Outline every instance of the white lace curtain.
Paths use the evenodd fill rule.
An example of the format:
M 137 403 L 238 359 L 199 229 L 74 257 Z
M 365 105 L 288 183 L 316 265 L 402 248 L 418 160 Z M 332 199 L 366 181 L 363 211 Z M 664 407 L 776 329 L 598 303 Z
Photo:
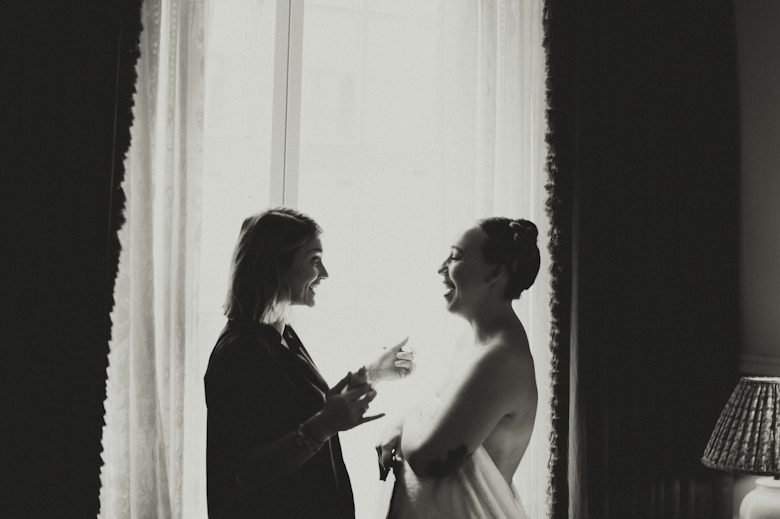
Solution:
M 131 146 L 126 165 L 127 222 L 119 234 L 123 249 L 120 258 L 108 375 L 101 498 L 101 518 L 205 518 L 205 407 L 202 382 L 203 369 L 223 321 L 219 314 L 230 252 L 241 220 L 220 224 L 220 215 L 231 206 L 266 208 L 268 186 L 255 189 L 229 172 L 247 167 L 266 183 L 269 161 L 263 153 L 270 139 L 245 139 L 270 111 L 270 87 L 251 83 L 251 74 L 233 78 L 231 71 L 245 69 L 273 55 L 274 2 L 258 0 L 149 0 L 145 1 Z M 423 143 L 430 171 L 438 171 L 433 189 L 442 197 L 435 204 L 437 234 L 432 253 L 424 252 L 412 261 L 444 260 L 450 240 L 480 217 L 492 215 L 526 217 L 539 225 L 541 250 L 546 245 L 544 110 L 544 66 L 541 0 L 417 0 L 413 2 L 387 2 L 307 0 L 307 5 L 320 6 L 327 28 L 332 16 L 354 9 L 385 9 L 405 18 L 404 9 L 427 10 L 436 27 L 435 91 L 420 103 L 436 107 L 435 134 Z M 515 305 L 534 349 L 540 402 L 534 438 L 515 478 L 530 516 L 544 516 L 549 426 L 548 398 L 549 260 L 543 249 L 541 272 L 533 288 Z M 334 358 L 352 358 L 350 368 L 368 356 L 350 349 L 336 351 L 342 341 L 329 339 L 349 328 L 359 328 L 361 316 L 352 314 L 354 322 L 330 323 L 334 306 L 354 297 L 353 310 L 362 304 L 350 287 L 340 296 L 337 281 L 353 274 L 331 262 L 332 304 L 326 298 L 330 287 L 325 285 L 319 307 L 301 318 L 299 331 L 306 343 L 329 382 L 343 370 Z M 300 208 L 325 225 L 326 260 L 355 247 L 354 236 L 340 244 L 333 222 L 344 222 L 335 201 L 307 184 L 329 183 L 330 172 L 306 173 L 306 155 L 327 158 L 302 140 Z M 371 505 L 378 493 L 373 449 L 374 433 L 366 425 L 362 436 L 356 433 L 345 439 L 345 455 L 353 481 L 359 519 L 376 517 Z M 438 344 L 427 352 L 445 351 L 452 335 L 426 336 L 420 331 L 411 340 Z M 365 207 L 351 221 L 379 210 L 372 202 L 354 201 L 353 208 Z M 420 193 L 405 193 L 401 190 L 383 192 L 383 196 L 398 196 L 398 207 Z M 421 355 L 421 374 L 436 372 L 434 359 Z M 217 44 L 214 26 L 229 24 L 228 39 Z M 400 281 L 388 275 L 380 289 L 396 289 Z M 235 198 L 252 189 L 256 191 L 251 205 Z M 237 49 L 245 54 L 231 62 L 218 60 Z M 235 195 L 218 194 L 217 188 L 229 183 Z M 303 26 L 313 31 L 316 20 L 313 14 Z M 246 108 L 226 104 L 232 99 L 247 103 Z M 218 119 L 226 124 L 223 131 L 211 126 Z M 228 151 L 221 158 L 215 150 L 223 144 Z M 308 105 L 304 67 L 304 111 Z M 216 260 L 209 259 L 214 250 L 222 251 Z M 385 154 L 377 163 L 394 160 Z M 377 298 L 364 291 L 366 300 Z M 431 215 L 429 206 L 420 215 Z
M 131 144 L 126 161 L 126 222 L 119 235 L 122 247 L 115 291 L 107 385 L 100 518 L 140 518 L 197 517 L 192 497 L 203 470 L 198 444 L 187 440 L 203 426 L 191 399 L 197 395 L 202 378 L 188 343 L 197 328 L 196 309 L 198 288 L 193 274 L 198 272 L 202 164 L 204 21 L 203 0 L 148 0 L 143 3 L 141 39 Z

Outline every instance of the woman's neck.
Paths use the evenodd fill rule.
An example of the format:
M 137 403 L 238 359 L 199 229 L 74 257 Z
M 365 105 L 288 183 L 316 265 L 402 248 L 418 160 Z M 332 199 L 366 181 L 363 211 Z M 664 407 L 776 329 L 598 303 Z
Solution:
M 474 333 L 477 344 L 485 344 L 490 343 L 497 334 L 518 322 L 518 319 L 513 309 L 510 301 L 502 301 L 498 303 L 480 305 L 481 311 L 468 319 Z
M 261 319 L 262 322 L 275 328 L 280 335 L 282 335 L 288 320 L 289 314 L 289 303 L 276 303 L 275 305 L 265 311 Z
M 272 323 L 267 323 L 269 324 L 276 329 L 279 334 L 282 335 L 285 327 L 286 325 L 286 319 L 282 318 Z

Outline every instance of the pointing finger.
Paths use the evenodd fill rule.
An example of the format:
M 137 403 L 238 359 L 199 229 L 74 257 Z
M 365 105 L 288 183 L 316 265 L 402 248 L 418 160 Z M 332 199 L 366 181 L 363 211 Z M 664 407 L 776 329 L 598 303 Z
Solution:
M 388 349 L 399 350 L 402 349 L 407 343 L 410 337 L 406 337 L 400 342 L 394 346 Z M 383 349 L 387 349 L 389 348 L 387 347 L 383 347 Z
M 364 416 L 358 424 L 359 425 L 378 419 L 384 416 L 385 416 L 385 412 L 380 414 L 374 415 L 366 417 Z

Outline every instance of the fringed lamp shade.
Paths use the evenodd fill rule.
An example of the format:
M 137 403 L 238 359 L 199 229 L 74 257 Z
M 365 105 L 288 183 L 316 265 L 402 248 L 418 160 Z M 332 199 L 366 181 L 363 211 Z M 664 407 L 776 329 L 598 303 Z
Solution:
M 776 476 L 780 475 L 780 378 L 754 377 L 742 377 L 727 403 L 717 422 L 713 433 L 705 450 L 702 462 L 705 466 L 733 473 Z

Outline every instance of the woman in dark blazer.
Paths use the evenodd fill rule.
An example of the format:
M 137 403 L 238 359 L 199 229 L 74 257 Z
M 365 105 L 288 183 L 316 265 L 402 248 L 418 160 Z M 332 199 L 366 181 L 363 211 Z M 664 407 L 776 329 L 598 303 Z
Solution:
M 374 363 L 346 376 L 330 389 L 287 320 L 290 305 L 315 305 L 315 288 L 328 274 L 322 262 L 321 228 L 309 217 L 289 208 L 277 208 L 245 219 L 235 250 L 225 311 L 228 321 L 211 355 L 205 378 L 206 401 L 208 409 L 207 470 L 209 519 L 274 518 L 354 518 L 354 506 L 352 492 L 337 433 L 383 416 L 364 416 L 376 393 L 373 387 L 377 381 L 402 377 L 413 370 L 413 353 L 401 350 L 406 341 L 386 351 Z

